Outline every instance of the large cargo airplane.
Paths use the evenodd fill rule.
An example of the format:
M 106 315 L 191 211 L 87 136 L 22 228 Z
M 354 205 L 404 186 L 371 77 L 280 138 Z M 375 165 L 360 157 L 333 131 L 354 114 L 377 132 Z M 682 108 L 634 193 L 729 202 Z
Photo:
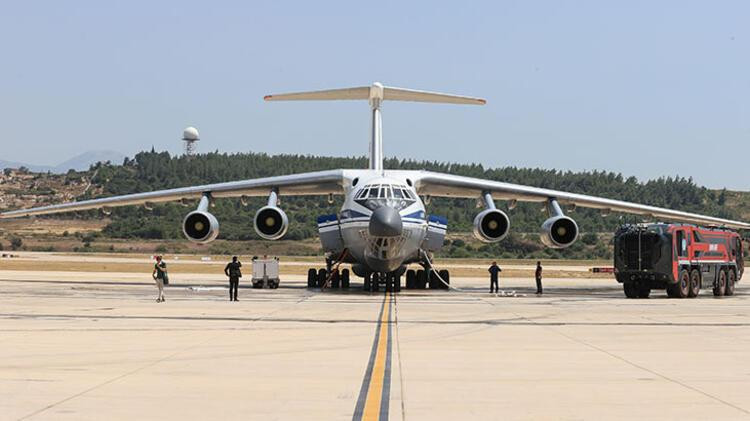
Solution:
M 574 244 L 580 231 L 575 221 L 562 211 L 567 206 L 599 209 L 602 213 L 623 212 L 672 221 L 742 229 L 750 228 L 748 223 L 610 199 L 488 180 L 426 171 L 389 170 L 383 169 L 383 152 L 381 106 L 384 101 L 407 101 L 454 104 L 485 105 L 484 99 L 440 93 L 390 87 L 375 83 L 370 86 L 265 96 L 265 101 L 330 100 L 368 100 L 371 107 L 371 136 L 369 148 L 369 169 L 340 169 L 179 188 L 118 196 L 5 212 L 0 217 L 8 218 L 173 201 L 199 200 L 197 209 L 187 214 L 183 222 L 183 233 L 189 241 L 207 244 L 218 237 L 220 223 L 209 211 L 211 202 L 220 198 L 260 196 L 269 198 L 267 204 L 255 213 L 254 227 L 259 236 L 268 240 L 281 239 L 287 231 L 289 220 L 279 205 L 279 195 L 344 195 L 344 202 L 338 214 L 322 216 L 318 221 L 321 242 L 326 255 L 326 269 L 309 269 L 308 286 L 315 286 L 333 280 L 332 286 L 349 286 L 348 270 L 338 275 L 337 264 L 350 263 L 355 274 L 364 278 L 365 289 L 376 289 L 381 283 L 390 289 L 400 290 L 401 278 L 405 272 L 407 288 L 424 288 L 427 282 L 433 287 L 449 283 L 449 273 L 432 271 L 431 254 L 442 247 L 448 224 L 444 218 L 428 214 L 424 203 L 431 197 L 476 198 L 486 207 L 474 217 L 474 234 L 479 240 L 492 243 L 502 240 L 509 232 L 510 220 L 506 213 L 496 207 L 495 200 L 506 200 L 511 210 L 518 202 L 538 202 L 546 208 L 548 217 L 541 226 L 541 241 L 549 247 L 564 248 Z M 413 263 L 422 265 L 426 270 L 406 272 L 406 266 Z

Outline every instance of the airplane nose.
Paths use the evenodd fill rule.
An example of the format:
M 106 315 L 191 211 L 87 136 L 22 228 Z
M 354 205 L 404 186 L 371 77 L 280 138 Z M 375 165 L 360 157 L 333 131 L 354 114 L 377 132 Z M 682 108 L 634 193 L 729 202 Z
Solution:
M 375 210 L 371 216 L 369 223 L 369 235 L 376 237 L 390 237 L 401 236 L 403 229 L 403 224 L 399 213 L 397 210 L 387 206 L 381 206 Z

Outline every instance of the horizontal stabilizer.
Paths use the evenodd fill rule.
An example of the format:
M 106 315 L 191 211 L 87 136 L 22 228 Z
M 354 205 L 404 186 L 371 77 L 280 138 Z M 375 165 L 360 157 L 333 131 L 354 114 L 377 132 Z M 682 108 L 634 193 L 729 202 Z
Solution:
M 378 100 L 421 102 L 484 105 L 486 100 L 479 98 L 442 93 L 407 89 L 394 87 L 388 87 L 376 82 L 371 87 L 358 87 L 328 90 L 270 95 L 263 97 L 267 101 L 304 100 Z

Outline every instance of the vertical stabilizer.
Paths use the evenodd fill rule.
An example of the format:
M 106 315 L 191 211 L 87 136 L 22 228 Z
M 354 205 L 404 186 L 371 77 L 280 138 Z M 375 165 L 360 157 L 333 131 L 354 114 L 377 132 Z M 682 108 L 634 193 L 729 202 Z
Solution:
M 267 101 L 318 100 L 368 100 L 371 107 L 371 135 L 369 151 L 369 168 L 375 170 L 382 171 L 384 157 L 383 153 L 381 104 L 384 100 L 457 104 L 483 105 L 487 102 L 483 99 L 456 95 L 383 86 L 380 82 L 375 82 L 371 86 L 283 94 L 277 95 L 268 95 L 263 98 Z

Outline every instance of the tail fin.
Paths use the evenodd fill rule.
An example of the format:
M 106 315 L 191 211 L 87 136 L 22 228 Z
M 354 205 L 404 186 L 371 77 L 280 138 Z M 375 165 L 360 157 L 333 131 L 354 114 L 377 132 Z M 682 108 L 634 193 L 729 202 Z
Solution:
M 263 98 L 267 101 L 323 100 L 368 100 L 372 109 L 372 130 L 370 146 L 370 161 L 369 168 L 381 171 L 383 162 L 382 133 L 382 125 L 380 111 L 380 105 L 383 100 L 457 104 L 484 105 L 487 100 L 472 97 L 384 86 L 376 81 L 371 86 L 281 94 L 277 95 L 268 95 Z

